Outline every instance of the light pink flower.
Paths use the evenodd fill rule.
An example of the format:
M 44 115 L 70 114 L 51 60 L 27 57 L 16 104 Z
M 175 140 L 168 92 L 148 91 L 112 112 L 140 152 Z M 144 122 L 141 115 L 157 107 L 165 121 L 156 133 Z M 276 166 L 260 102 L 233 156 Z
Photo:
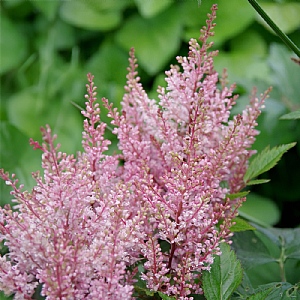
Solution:
M 92 75 L 88 75 L 86 110 L 81 113 L 85 116 L 82 146 L 84 151 L 74 156 L 59 152 L 59 145 L 55 146 L 55 137 L 48 126 L 42 129 L 44 144 L 31 141 L 32 146 L 42 151 L 43 174 L 34 174 L 36 184 L 31 192 L 23 192 L 17 181 L 2 170 L 0 176 L 12 187 L 16 205 L 12 208 L 8 205 L 0 210 L 0 238 L 10 251 L 0 258 L 0 289 L 7 293 L 15 293 L 15 299 L 30 299 L 37 286 L 41 284 L 41 294 L 49 299 L 132 299 L 135 277 L 139 265 L 139 276 L 145 281 L 148 288 L 154 291 L 160 291 L 180 299 L 189 299 L 189 295 L 202 292 L 199 280 L 203 270 L 209 270 L 215 255 L 221 255 L 219 245 L 231 237 L 230 227 L 239 207 L 244 199 L 230 200 L 226 195 L 239 192 L 244 186 L 243 178 L 250 158 L 254 151 L 250 149 L 258 132 L 254 128 L 266 95 L 259 100 L 253 95 L 249 106 L 241 114 L 231 118 L 230 112 L 237 99 L 233 94 L 234 86 L 226 87 L 226 75 L 220 79 L 213 65 L 213 58 L 218 52 L 207 52 L 211 45 L 208 41 L 213 32 L 216 9 L 214 4 L 206 26 L 202 31 L 201 46 L 195 39 L 191 39 L 189 57 L 177 57 L 180 67 L 174 65 L 166 74 L 167 88 L 158 88 L 159 102 L 149 98 L 139 81 L 134 50 L 130 51 L 129 70 L 121 114 L 104 98 L 103 103 L 108 110 L 122 154 L 109 156 L 105 154 L 111 142 L 104 138 L 106 124 L 102 123 Z

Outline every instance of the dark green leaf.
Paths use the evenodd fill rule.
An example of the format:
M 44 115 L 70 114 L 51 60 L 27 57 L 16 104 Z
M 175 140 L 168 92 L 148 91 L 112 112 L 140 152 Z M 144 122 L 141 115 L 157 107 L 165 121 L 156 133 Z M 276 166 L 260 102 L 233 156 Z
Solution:
M 160 292 L 158 292 L 159 296 L 163 299 L 161 300 L 176 300 L 176 298 L 172 297 L 171 297 Z
M 249 230 L 256 230 L 256 228 L 251 225 L 246 221 L 245 220 L 238 217 L 236 218 L 232 221 L 236 223 L 230 227 L 230 230 L 233 232 L 239 232 Z
M 233 241 L 233 247 L 237 253 L 237 257 L 240 259 L 245 270 L 261 265 L 275 261 L 276 259 L 270 255 L 268 249 L 262 241 L 258 237 L 256 231 L 247 231 L 235 233 L 232 239 Z
M 236 250 L 237 256 L 240 260 L 249 279 L 254 287 L 276 281 L 281 281 L 285 280 L 289 282 L 300 282 L 300 228 L 292 229 L 263 228 L 257 225 L 253 225 L 258 230 L 252 231 L 248 231 L 235 233 L 232 239 L 233 241 L 232 247 Z
M 257 299 L 270 300 L 299 300 L 300 298 L 299 285 L 293 285 L 287 282 L 275 282 L 269 284 L 261 285 L 257 290 L 263 292 L 261 293 L 266 292 L 266 297 L 264 298 L 259 298 Z M 250 298 L 252 300 L 257 298 Z
M 252 285 L 249 280 L 247 273 L 244 273 L 243 283 L 238 289 L 236 294 L 240 296 L 234 297 L 232 299 L 263 300 L 287 300 L 289 299 L 300 300 L 299 284 L 292 285 L 291 283 L 285 282 L 274 282 L 265 284 L 261 284 L 255 289 L 253 289 Z M 266 269 L 261 272 L 268 272 L 268 270 Z M 273 278 L 274 280 L 274 275 Z
M 242 280 L 242 274 L 243 272 L 240 263 L 237 259 L 235 254 L 230 248 L 227 244 L 221 244 L 222 256 L 216 256 L 213 264 L 211 268 L 210 272 L 207 271 L 203 273 L 203 284 L 204 294 L 207 300 L 224 299 L 223 300 L 229 299 L 232 294 L 235 290 L 240 284 Z
M 269 170 L 275 166 L 285 152 L 296 145 L 296 143 L 289 143 L 291 144 L 282 145 L 269 149 L 269 147 L 265 148 L 265 149 L 254 157 L 254 158 L 251 162 L 244 177 L 244 179 L 245 183 L 246 183 L 252 179 L 265 172 Z
M 271 293 L 272 289 L 270 288 L 267 289 L 259 292 L 258 292 L 252 295 L 248 298 L 246 299 L 249 300 L 266 300 L 266 297 Z
M 260 232 L 261 232 L 266 236 L 275 244 L 283 249 L 285 254 L 287 258 L 291 258 L 300 260 L 300 228 L 291 229 L 269 228 L 264 228 L 256 226 L 258 227 Z
M 267 227 L 271 226 L 275 224 L 279 221 L 280 216 L 280 212 L 276 204 L 270 199 L 257 194 L 251 193 L 247 197 L 247 199 L 239 209 L 239 215 L 244 218 L 248 220 Z
M 251 181 L 247 182 L 247 186 L 254 185 L 256 185 L 266 183 L 270 181 L 269 179 L 258 179 L 254 180 L 249 180 Z

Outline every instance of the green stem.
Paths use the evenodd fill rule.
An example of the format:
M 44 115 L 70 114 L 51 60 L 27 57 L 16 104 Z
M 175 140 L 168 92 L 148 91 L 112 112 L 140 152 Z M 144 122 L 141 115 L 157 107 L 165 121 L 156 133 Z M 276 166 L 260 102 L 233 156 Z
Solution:
M 285 265 L 286 258 L 287 258 L 285 254 L 285 241 L 280 235 L 279 238 L 281 245 L 281 253 L 279 258 L 278 261 L 280 269 L 280 274 L 281 280 L 282 282 L 286 282 Z
M 299 58 L 300 56 L 300 50 L 286 34 L 281 31 L 278 27 L 266 13 L 257 2 L 256 0 L 248 0 L 248 1 L 259 14 L 273 30 L 282 40 Z

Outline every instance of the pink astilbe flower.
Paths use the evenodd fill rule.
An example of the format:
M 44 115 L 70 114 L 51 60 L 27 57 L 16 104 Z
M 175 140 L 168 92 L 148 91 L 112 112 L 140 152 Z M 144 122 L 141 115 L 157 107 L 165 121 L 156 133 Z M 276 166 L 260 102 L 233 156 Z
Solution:
M 38 173 L 34 175 L 36 184 L 31 193 L 21 191 L 21 187 L 17 187 L 17 182 L 10 179 L 7 174 L 1 171 L 1 176 L 13 189 L 14 201 L 18 203 L 13 210 L 8 206 L 0 210 L 1 222 L 0 221 L 1 238 L 9 248 L 9 253 L 0 259 L 0 288 L 6 292 L 15 293 L 17 299 L 30 299 L 38 283 L 42 284 L 42 290 L 41 294 L 49 299 L 100 299 L 131 299 L 132 286 L 127 284 L 124 279 L 126 272 L 126 259 L 124 250 L 131 246 L 130 230 L 126 226 L 127 214 L 130 196 L 127 188 L 116 175 L 118 157 L 104 156 L 102 153 L 110 142 L 103 138 L 105 124 L 97 125 L 100 111 L 95 101 L 95 93 L 91 77 L 88 92 L 87 110 L 83 114 L 88 118 L 84 123 L 83 141 L 84 153 L 78 153 L 77 160 L 71 155 L 58 152 L 59 146 L 54 146 L 55 136 L 52 136 L 50 128 L 42 129 L 44 144 L 30 141 L 34 147 L 43 150 L 42 165 L 44 172 L 43 179 Z M 20 293 L 21 297 L 17 298 Z
M 204 270 L 209 270 L 215 255 L 221 255 L 219 245 L 231 237 L 230 227 L 240 205 L 246 199 L 240 198 L 232 200 L 227 195 L 239 192 L 245 185 L 243 178 L 248 166 L 248 160 L 255 152 L 250 149 L 258 133 L 255 128 L 266 94 L 260 100 L 253 94 L 249 106 L 241 114 L 231 118 L 230 112 L 237 99 L 233 94 L 234 86 L 226 87 L 226 73 L 220 79 L 213 65 L 213 58 L 218 52 L 207 52 L 212 44 L 207 41 L 213 34 L 216 4 L 201 33 L 200 44 L 192 38 L 188 57 L 176 57 L 180 66 L 173 66 L 166 74 L 167 88 L 158 88 L 159 102 L 149 99 L 140 82 L 137 71 L 137 65 L 133 49 L 130 53 L 127 83 L 120 113 L 104 98 L 103 103 L 108 110 L 119 142 L 120 155 L 105 155 L 111 142 L 104 138 L 106 124 L 102 123 L 92 75 L 88 75 L 86 110 L 81 113 L 85 116 L 82 147 L 84 151 L 76 156 L 61 153 L 49 126 L 42 129 L 44 144 L 31 141 L 32 146 L 42 151 L 43 175 L 34 174 L 36 184 L 31 192 L 23 192 L 17 181 L 2 170 L 0 175 L 13 190 L 12 194 L 16 203 L 12 208 L 8 205 L 0 209 L 0 238 L 10 251 L 0 258 L 0 289 L 8 294 L 15 293 L 15 299 L 31 299 L 36 287 L 41 286 L 41 295 L 49 299 L 132 299 L 136 274 L 145 281 L 148 288 L 154 291 L 160 291 L 179 299 L 191 299 L 190 294 L 201 294 L 201 275 Z M 141 273 L 137 273 L 137 264 Z

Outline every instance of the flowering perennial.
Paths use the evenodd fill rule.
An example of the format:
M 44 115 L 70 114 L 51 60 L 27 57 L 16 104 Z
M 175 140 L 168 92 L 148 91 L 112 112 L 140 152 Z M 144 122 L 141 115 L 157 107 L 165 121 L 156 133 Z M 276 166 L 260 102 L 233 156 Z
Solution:
M 166 73 L 167 88 L 158 88 L 159 102 L 149 99 L 139 80 L 136 61 L 133 49 L 130 53 L 126 90 L 122 103 L 122 111 L 118 112 L 105 98 L 103 104 L 111 118 L 121 154 L 105 155 L 111 142 L 103 137 L 107 126 L 100 119 L 100 111 L 92 74 L 88 76 L 84 127 L 82 138 L 83 151 L 75 156 L 60 152 L 49 126 L 42 129 L 43 144 L 30 140 L 33 147 L 42 151 L 43 174 L 33 173 L 36 183 L 31 192 L 25 191 L 15 178 L 2 170 L 0 175 L 12 189 L 15 206 L 7 205 L 0 209 L 0 239 L 9 250 L 0 257 L 0 289 L 7 294 L 14 294 L 15 299 L 31 299 L 38 288 L 45 299 L 134 299 L 138 294 L 135 286 L 143 281 L 149 290 L 162 292 L 177 299 L 192 299 L 192 294 L 201 294 L 201 275 L 204 270 L 209 270 L 215 255 L 221 255 L 219 245 L 230 238 L 232 221 L 244 198 L 230 199 L 227 195 L 239 192 L 245 185 L 243 179 L 249 159 L 254 152 L 250 149 L 258 133 L 254 128 L 266 95 L 259 100 L 253 94 L 249 106 L 239 115 L 231 117 L 230 112 L 237 99 L 233 94 L 234 86 L 226 87 L 226 73 L 220 80 L 213 66 L 213 58 L 218 52 L 207 52 L 212 44 L 207 40 L 213 33 L 216 5 L 214 5 L 206 26 L 201 30 L 200 44 L 194 39 L 189 40 L 190 49 L 188 57 L 176 57 L 180 66 L 172 66 Z

